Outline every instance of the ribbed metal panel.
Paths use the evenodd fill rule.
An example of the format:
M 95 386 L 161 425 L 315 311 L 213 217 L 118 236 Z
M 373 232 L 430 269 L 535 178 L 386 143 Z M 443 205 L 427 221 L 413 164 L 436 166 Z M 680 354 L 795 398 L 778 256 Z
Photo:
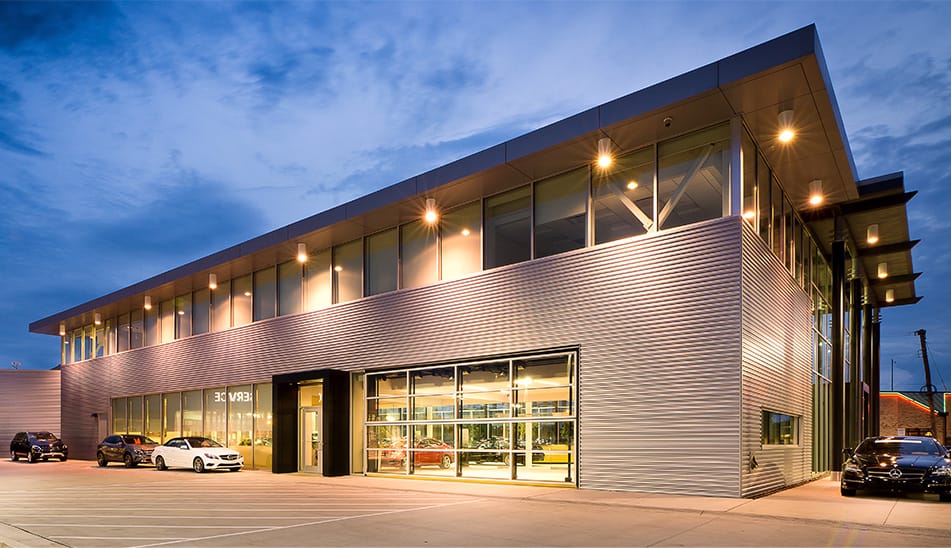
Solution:
M 61 431 L 60 407 L 61 399 L 60 370 L 0 370 L 0 443 L 5 444 L 4 453 L 9 449 L 9 442 L 18 431 L 49 431 L 59 435 Z
M 743 235 L 743 327 L 743 386 L 742 453 L 746 458 L 742 471 L 742 497 L 753 496 L 807 480 L 811 477 L 812 440 L 811 311 L 810 299 L 754 231 L 744 224 Z M 800 445 L 764 448 L 762 444 L 761 415 L 764 409 L 800 417 Z M 749 456 L 755 457 L 756 468 L 750 466 Z
M 498 269 L 426 287 L 393 292 L 305 314 L 277 318 L 218 333 L 212 333 L 64 367 L 64 428 L 85 442 L 75 450 L 90 458 L 97 441 L 92 413 L 108 412 L 110 396 L 148 393 L 270 380 L 272 374 L 327 368 L 357 370 L 412 365 L 553 348 L 579 347 L 580 434 L 579 481 L 582 487 L 739 496 L 741 230 L 737 219 L 723 218 L 635 240 L 596 247 Z

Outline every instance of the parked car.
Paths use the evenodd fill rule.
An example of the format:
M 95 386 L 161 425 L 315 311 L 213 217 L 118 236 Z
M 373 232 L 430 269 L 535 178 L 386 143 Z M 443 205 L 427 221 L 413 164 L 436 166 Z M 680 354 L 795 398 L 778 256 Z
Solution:
M 20 432 L 15 435 L 10 444 L 10 450 L 11 460 L 16 461 L 22 456 L 32 463 L 41 459 L 46 461 L 52 458 L 57 458 L 61 461 L 66 461 L 68 457 L 68 446 L 52 433 L 45 431 L 36 431 L 34 432 Z
M 463 464 L 478 463 L 487 463 L 491 462 L 508 464 L 513 453 L 509 451 L 510 443 L 507 439 L 494 437 L 478 441 L 472 450 L 460 453 Z M 520 441 L 517 445 L 514 453 L 517 464 L 525 464 L 525 450 L 524 443 Z M 544 453 L 541 446 L 533 443 L 532 454 L 532 462 L 539 462 L 544 460 Z
M 146 436 L 129 434 L 121 435 L 116 434 L 105 437 L 98 445 L 96 459 L 99 467 L 105 467 L 110 462 L 123 462 L 127 469 L 141 464 L 150 464 L 152 452 L 158 443 Z
M 238 452 L 223 446 L 215 440 L 209 438 L 188 436 L 169 439 L 165 444 L 157 446 L 152 452 L 152 459 L 157 470 L 164 470 L 175 467 L 184 468 L 192 468 L 195 472 L 200 473 L 210 470 L 223 470 L 238 471 L 243 467 L 244 459 Z
M 941 501 L 951 502 L 951 451 L 930 437 L 906 436 L 868 437 L 853 451 L 846 450 L 848 457 L 843 466 L 840 489 L 843 496 L 854 496 L 857 490 L 871 490 L 901 492 L 907 491 L 937 493 Z
M 450 467 L 454 460 L 451 446 L 435 438 L 422 438 L 416 442 L 412 451 L 414 466 L 431 465 L 437 465 L 441 468 L 446 469 Z M 390 449 L 382 453 L 382 461 L 387 464 L 404 467 L 406 462 L 406 451 L 405 442 L 400 441 L 391 445 Z

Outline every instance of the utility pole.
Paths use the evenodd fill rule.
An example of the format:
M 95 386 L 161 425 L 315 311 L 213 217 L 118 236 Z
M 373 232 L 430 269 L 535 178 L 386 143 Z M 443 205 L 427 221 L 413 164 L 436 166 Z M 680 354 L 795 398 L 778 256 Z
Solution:
M 926 387 L 929 403 L 929 413 L 931 430 L 931 434 L 935 436 L 937 435 L 936 421 L 934 409 L 934 388 L 931 381 L 931 376 L 926 344 L 926 331 L 922 329 L 914 332 L 919 337 L 924 368 L 925 373 Z

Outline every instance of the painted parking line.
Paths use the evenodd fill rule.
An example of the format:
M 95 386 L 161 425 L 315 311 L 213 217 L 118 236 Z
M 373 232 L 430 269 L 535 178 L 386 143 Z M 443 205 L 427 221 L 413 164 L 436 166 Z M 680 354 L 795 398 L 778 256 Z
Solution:
M 424 510 L 428 510 L 478 502 L 482 502 L 483 499 L 472 499 L 442 504 L 423 506 L 415 508 L 378 512 L 313 521 L 279 527 L 271 527 L 262 529 L 255 531 L 244 531 L 204 537 L 168 541 L 156 543 L 139 545 L 133 548 L 145 548 L 157 546 L 165 546 L 185 542 L 191 542 L 222 539 L 229 538 L 261 532 L 268 532 L 286 530 L 295 528 L 313 526 L 349 520 L 395 514 Z

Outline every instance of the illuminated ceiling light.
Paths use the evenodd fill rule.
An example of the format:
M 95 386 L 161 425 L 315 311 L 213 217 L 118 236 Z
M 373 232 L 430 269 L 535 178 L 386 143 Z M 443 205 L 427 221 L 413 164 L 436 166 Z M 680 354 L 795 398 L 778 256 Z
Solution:
M 628 181 L 627 185 L 626 186 L 628 190 L 633 190 L 637 188 L 638 188 L 638 183 L 637 181 L 632 179 L 633 180 Z
M 150 296 L 145 294 L 144 299 L 144 309 L 147 310 L 151 310 L 152 306 L 152 301 Z
M 885 297 L 885 302 L 890 303 L 894 302 L 895 298 L 894 289 L 887 289 L 886 292 Z
M 297 243 L 297 261 L 301 263 L 306 263 L 308 259 L 306 244 L 304 243 Z
M 611 138 L 606 137 L 598 139 L 598 149 L 597 164 L 600 168 L 605 169 L 613 163 L 612 144 Z
M 809 182 L 809 204 L 816 206 L 820 204 L 824 201 L 824 198 L 822 190 L 822 181 L 818 179 Z
M 344 268 L 340 265 L 336 265 L 335 267 L 334 265 L 334 271 L 337 272 L 341 272 L 343 269 Z
M 870 244 L 876 244 L 879 240 L 879 224 L 870 224 L 867 229 L 867 242 Z
M 778 116 L 779 126 L 779 130 L 778 139 L 783 143 L 787 143 L 793 140 L 795 136 L 795 132 L 793 128 L 793 109 L 785 109 L 780 111 Z
M 184 310 L 178 310 L 178 315 L 182 316 L 186 313 L 185 312 Z
M 60 322 L 59 327 L 59 335 L 61 336 L 65 336 L 66 334 L 66 329 L 65 324 L 64 322 Z
M 878 278 L 883 279 L 888 276 L 888 268 L 886 262 L 882 262 L 878 264 Z
M 247 297 L 251 297 L 252 296 L 252 292 L 250 291 L 246 291 L 242 294 Z
M 217 277 L 215 273 L 210 273 L 208 279 L 208 287 L 213 290 L 217 288 Z
M 465 236 L 469 236 L 471 232 L 470 231 L 468 228 L 463 228 L 461 232 L 462 235 Z
M 96 325 L 100 325 L 102 324 L 102 320 L 101 315 L 99 312 L 95 312 L 94 315 L 94 324 Z
M 435 199 L 431 198 L 426 198 L 426 206 L 424 214 L 423 219 L 426 223 L 431 225 L 437 223 L 439 216 L 435 204 Z
M 748 210 L 743 213 L 743 218 L 749 221 L 752 221 L 755 217 L 755 211 L 751 210 Z

